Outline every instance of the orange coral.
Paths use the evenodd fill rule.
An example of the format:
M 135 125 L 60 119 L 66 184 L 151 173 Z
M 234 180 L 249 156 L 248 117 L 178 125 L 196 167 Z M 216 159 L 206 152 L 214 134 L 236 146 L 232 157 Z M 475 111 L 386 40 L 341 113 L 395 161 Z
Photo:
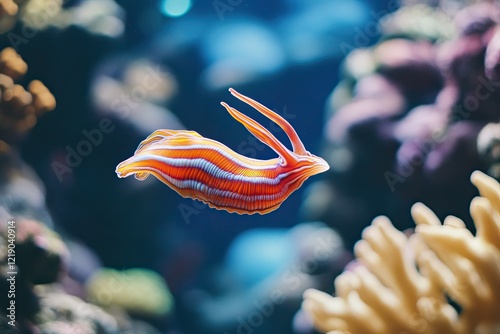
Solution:
M 27 72 L 27 64 L 23 60 L 19 54 L 11 47 L 8 47 L 3 49 L 0 53 L 0 72 L 10 77 L 14 80 L 17 80 Z
M 45 112 L 53 110 L 56 106 L 56 102 L 54 97 L 43 83 L 37 80 L 33 80 L 28 86 L 28 91 L 22 86 L 13 82 L 27 73 L 27 65 L 12 47 L 4 48 L 0 53 L 0 136 L 9 141 L 17 138 L 33 127 L 37 123 L 37 118 Z
M 33 98 L 32 106 L 33 106 L 37 115 L 40 115 L 47 111 L 50 111 L 54 109 L 56 105 L 56 101 L 54 97 L 45 85 L 41 81 L 37 80 L 32 80 L 28 86 L 28 90 L 31 94 Z
M 0 0 L 0 16 L 5 15 L 12 16 L 18 13 L 18 6 L 14 0 Z

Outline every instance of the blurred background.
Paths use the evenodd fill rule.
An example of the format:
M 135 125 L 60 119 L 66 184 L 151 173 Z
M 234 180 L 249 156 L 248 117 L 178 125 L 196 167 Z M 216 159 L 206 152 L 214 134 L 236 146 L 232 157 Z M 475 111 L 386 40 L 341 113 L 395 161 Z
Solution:
M 494 1 L 300 0 L 222 0 L 210 1 L 188 0 L 0 0 L 0 180 L 0 215 L 4 221 L 14 218 L 17 224 L 18 299 L 17 326 L 25 333 L 314 333 L 309 322 L 299 310 L 304 289 L 314 287 L 332 293 L 334 279 L 351 259 L 352 247 L 372 218 L 385 213 L 401 231 L 413 226 L 409 209 L 417 200 L 425 203 L 442 218 L 453 213 L 471 225 L 467 204 L 476 193 L 468 179 L 473 170 L 480 169 L 499 179 L 500 144 L 499 115 L 500 58 L 499 7 Z M 115 166 L 132 155 L 139 142 L 157 129 L 189 129 L 221 142 L 247 157 L 266 159 L 275 155 L 229 116 L 219 102 L 223 100 L 261 123 L 286 144 L 288 140 L 281 130 L 227 93 L 230 86 L 281 114 L 294 126 L 308 150 L 327 159 L 332 170 L 308 181 L 277 210 L 267 215 L 241 216 L 211 209 L 201 203 L 183 198 L 157 180 L 118 179 Z M 2 333 L 12 330 L 2 317 Z

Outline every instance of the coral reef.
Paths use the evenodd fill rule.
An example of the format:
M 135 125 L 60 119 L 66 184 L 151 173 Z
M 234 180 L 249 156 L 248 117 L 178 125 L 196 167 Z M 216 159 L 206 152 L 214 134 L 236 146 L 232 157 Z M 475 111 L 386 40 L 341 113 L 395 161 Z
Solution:
M 472 200 L 470 210 L 478 232 L 474 235 L 466 228 L 463 220 L 449 215 L 442 224 L 430 209 L 419 202 L 412 207 L 412 215 L 417 225 L 414 234 L 409 237 L 396 229 L 386 217 L 377 217 L 363 233 L 363 239 L 356 244 L 355 251 L 358 262 L 350 265 L 335 281 L 336 298 L 316 290 L 309 290 L 304 293 L 303 309 L 311 316 L 316 327 L 324 332 L 333 333 L 465 333 L 498 333 L 500 326 L 498 315 L 500 311 L 500 290 L 498 284 L 500 277 L 500 184 L 494 179 L 476 170 L 471 177 L 472 183 L 479 189 L 481 196 Z
M 23 86 L 14 83 L 14 81 L 25 75 L 28 69 L 26 64 L 13 48 L 8 47 L 0 51 L 0 139 L 10 142 L 16 141 L 36 124 L 37 120 L 42 114 L 55 108 L 56 104 L 54 97 L 43 83 L 38 80 L 34 80 L 30 82 L 26 90 Z
M 3 296 L 8 296 L 10 272 L 15 271 L 15 288 L 16 318 L 15 327 L 9 324 L 10 320 L 5 312 L 9 302 L 8 298 L 1 298 L 0 323 L 0 332 L 5 333 L 113 333 L 136 332 L 158 334 L 157 330 L 147 324 L 130 318 L 121 307 L 129 306 L 127 310 L 140 314 L 154 314 L 157 318 L 166 315 L 170 310 L 170 293 L 160 277 L 149 272 L 137 269 L 128 271 L 130 277 L 118 292 L 114 281 L 107 281 L 108 285 L 100 286 L 99 295 L 114 292 L 116 296 L 128 296 L 128 290 L 142 293 L 127 304 L 111 303 L 106 306 L 113 306 L 115 313 L 111 314 L 92 303 L 88 303 L 76 296 L 71 296 L 68 292 L 79 294 L 83 298 L 97 302 L 90 294 L 86 295 L 83 285 L 88 281 L 90 271 L 96 270 L 89 262 L 89 253 L 84 246 L 71 241 L 69 250 L 59 234 L 49 227 L 53 225 L 52 220 L 45 207 L 45 189 L 35 174 L 20 158 L 14 147 L 0 140 L 0 291 Z M 9 221 L 15 221 L 15 266 L 10 265 L 7 259 L 9 238 L 7 225 Z M 88 261 L 83 263 L 75 263 L 75 255 L 77 261 Z M 102 273 L 109 271 L 101 268 Z M 154 298 L 149 299 L 150 293 Z M 86 266 L 90 268 L 81 269 Z
M 15 278 L 15 296 L 1 299 L 0 322 L 0 332 L 5 333 L 141 333 L 157 334 L 158 330 L 150 325 L 132 318 L 126 311 L 133 311 L 137 314 L 155 314 L 157 319 L 164 319 L 171 309 L 171 298 L 167 287 L 159 276 L 145 270 L 130 270 L 130 279 L 120 292 L 125 297 L 130 289 L 141 291 L 141 295 L 125 306 L 132 306 L 125 310 L 117 303 L 107 304 L 113 307 L 113 312 L 103 309 L 92 296 L 85 291 L 85 284 L 97 270 L 106 271 L 88 248 L 79 242 L 71 239 L 54 224 L 46 206 L 45 186 L 31 167 L 25 163 L 20 152 L 29 132 L 33 129 L 39 117 L 56 107 L 55 97 L 41 81 L 33 79 L 31 71 L 37 76 L 41 73 L 36 67 L 28 73 L 28 65 L 15 50 L 18 45 L 4 48 L 0 53 L 0 290 L 3 297 L 11 294 L 12 286 L 7 279 Z M 98 17 L 82 15 L 94 11 L 95 7 L 106 6 L 105 2 L 86 1 L 68 9 L 61 8 L 63 1 L 44 1 L 33 0 L 20 2 L 0 1 L 0 29 L 11 29 L 17 19 L 26 20 L 24 24 L 38 31 L 48 26 L 32 26 L 27 23 L 50 23 L 61 28 L 77 24 L 95 33 L 116 37 L 120 32 L 120 22 L 115 22 L 113 17 L 106 17 L 110 13 L 97 10 Z M 5 311 L 13 300 L 16 306 L 14 327 L 13 321 Z M 100 286 L 99 294 L 115 290 L 109 285 Z M 15 251 L 15 266 L 8 261 L 8 255 Z M 7 229 L 7 224 L 15 224 L 15 235 Z M 147 303 L 150 292 L 157 303 Z M 45 20 L 47 12 L 54 15 L 54 20 Z M 118 7 L 110 6 L 108 1 L 108 9 L 115 12 Z M 84 21 L 74 22 L 73 18 L 78 16 Z M 20 10 L 17 16 L 17 4 Z
M 476 191 L 465 181 L 473 170 L 490 171 L 494 177 L 498 168 L 494 166 L 498 158 L 497 148 L 492 150 L 500 128 L 488 125 L 498 123 L 500 96 L 497 68 L 500 46 L 500 9 L 497 2 L 479 2 L 459 10 L 455 1 L 441 1 L 439 5 L 412 4 L 382 18 L 379 27 L 382 32 L 381 40 L 372 47 L 355 49 L 347 55 L 342 68 L 343 77 L 332 93 L 327 105 L 326 143 L 324 156 L 332 168 L 329 179 L 314 185 L 303 207 L 304 219 L 324 221 L 336 228 L 351 246 L 358 238 L 367 221 L 378 215 L 398 216 L 397 227 L 403 229 L 411 226 L 411 219 L 407 213 L 413 202 L 424 201 L 434 207 L 439 218 L 451 213 L 462 218 L 468 227 L 473 228 L 466 207 Z M 316 197 L 333 199 L 319 206 Z M 461 194 L 452 200 L 448 197 L 449 193 Z M 361 208 L 353 214 L 352 207 Z
M 83 286 L 88 279 L 90 271 L 96 271 L 88 261 L 89 255 L 84 246 L 71 241 L 69 250 L 59 234 L 49 227 L 53 225 L 52 220 L 45 207 L 45 189 L 32 170 L 21 160 L 13 146 L 1 141 L 0 151 L 0 291 L 3 296 L 8 296 L 10 271 L 16 272 L 15 281 L 16 323 L 14 327 L 9 324 L 10 320 L 5 312 L 9 302 L 8 298 L 1 298 L 0 323 L 0 332 L 5 333 L 110 333 L 159 333 L 156 329 L 145 323 L 132 319 L 121 309 L 118 303 L 113 304 L 115 313 L 111 314 L 96 306 L 68 293 L 75 293 L 84 298 L 94 300 L 90 295 L 86 295 Z M 171 311 L 165 305 L 166 296 L 171 296 L 159 277 L 145 271 L 144 277 L 139 277 L 124 285 L 118 293 L 122 296 L 127 296 L 131 288 L 135 291 L 141 291 L 141 296 L 132 301 L 130 309 L 137 314 L 156 314 L 158 318 Z M 7 263 L 8 246 L 7 225 L 9 221 L 15 221 L 15 270 Z M 100 294 L 111 292 L 117 293 L 115 285 L 101 286 Z M 164 303 L 149 304 L 145 303 L 149 293 L 153 293 L 152 301 L 163 301 Z M 110 280 L 110 285 L 117 282 Z
M 102 310 L 98 307 L 87 303 L 76 297 L 68 295 L 65 293 L 57 292 L 43 293 L 40 293 L 40 304 L 41 310 L 36 317 L 36 322 L 41 333 L 55 333 L 59 334 L 70 333 L 104 333 L 109 334 L 120 333 L 117 322 L 113 317 Z
M 47 284 L 56 282 L 60 274 L 65 271 L 69 260 L 69 254 L 66 247 L 58 235 L 50 229 L 36 221 L 21 219 L 16 219 L 16 254 L 17 266 L 21 274 L 21 278 L 26 280 L 32 284 Z M 7 239 L 7 221 L 0 222 L 1 234 L 4 240 Z M 6 254 L 2 252 L 0 257 L 5 258 Z M 1 245 L 5 248 L 5 243 Z
M 172 298 L 164 282 L 157 274 L 143 269 L 131 269 L 122 273 L 109 269 L 102 269 L 87 283 L 88 293 L 85 297 L 92 303 L 86 302 L 80 298 L 69 294 L 66 290 L 71 290 L 71 286 L 79 283 L 67 276 L 70 259 L 70 255 L 66 246 L 58 234 L 39 222 L 25 219 L 14 219 L 16 234 L 15 248 L 17 275 L 15 276 L 16 326 L 12 327 L 4 311 L 8 306 L 7 298 L 2 299 L 0 315 L 0 332 L 5 333 L 21 331 L 29 333 L 113 333 L 136 332 L 157 334 L 158 330 L 145 323 L 131 319 L 126 312 L 160 318 L 171 312 Z M 7 262 L 7 221 L 12 220 L 3 214 L 7 211 L 3 208 L 0 226 L 0 275 L 1 283 L 0 292 L 7 297 L 9 272 L 13 270 Z M 105 306 L 114 312 L 110 313 L 99 306 Z
M 67 250 L 58 235 L 40 223 L 32 220 L 20 219 L 15 219 L 15 268 L 8 264 L 7 255 L 8 248 L 7 223 L 12 217 L 3 213 L 0 225 L 0 276 L 2 284 L 1 291 L 4 296 L 8 295 L 9 288 L 7 278 L 11 277 L 9 272 L 16 272 L 15 282 L 16 310 L 16 323 L 23 328 L 25 324 L 30 322 L 40 309 L 40 304 L 33 288 L 34 284 L 48 284 L 56 282 L 65 271 L 66 264 L 69 259 Z M 3 297 L 1 317 L 5 316 L 3 310 L 7 309 L 9 300 Z

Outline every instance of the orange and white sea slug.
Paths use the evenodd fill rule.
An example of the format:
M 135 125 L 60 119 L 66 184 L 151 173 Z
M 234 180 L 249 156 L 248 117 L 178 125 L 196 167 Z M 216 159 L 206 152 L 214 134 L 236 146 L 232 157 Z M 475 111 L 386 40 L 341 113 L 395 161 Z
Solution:
M 277 209 L 285 199 L 311 176 L 327 171 L 330 167 L 323 159 L 308 152 L 305 148 L 294 129 L 284 118 L 257 102 L 237 92 L 233 89 L 229 89 L 234 96 L 248 104 L 279 125 L 291 140 L 293 151 L 289 150 L 270 132 L 257 122 L 221 101 L 221 103 L 234 118 L 241 123 L 257 138 L 276 152 L 280 157 L 268 160 L 259 160 L 246 157 L 235 152 L 220 142 L 203 137 L 196 132 L 183 130 L 157 130 L 141 143 L 132 157 L 119 164 L 116 169 L 117 176 L 123 178 L 135 173 L 136 179 L 143 180 L 151 174 L 176 191 L 182 196 L 200 200 L 213 208 L 241 214 L 265 214 Z

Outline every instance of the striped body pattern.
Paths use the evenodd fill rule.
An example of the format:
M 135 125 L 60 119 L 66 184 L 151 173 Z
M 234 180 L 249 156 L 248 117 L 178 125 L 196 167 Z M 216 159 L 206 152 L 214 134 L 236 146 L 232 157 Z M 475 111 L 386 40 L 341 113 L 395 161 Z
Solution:
M 289 150 L 272 134 L 260 124 L 223 102 L 221 103 L 234 118 L 241 123 L 257 138 L 276 152 L 279 157 L 268 160 L 260 160 L 246 157 L 232 150 L 220 142 L 203 137 L 194 131 L 180 130 L 157 130 L 141 143 L 132 157 L 119 164 L 116 169 L 117 175 L 122 178 L 134 174 L 137 179 L 143 180 L 151 174 L 170 187 L 182 196 L 200 200 L 213 208 L 241 214 L 263 214 L 276 210 L 290 194 L 301 186 L 306 179 L 313 175 L 321 173 L 329 169 L 328 164 L 321 158 L 313 155 L 306 150 L 292 126 L 279 115 L 255 101 L 231 89 L 232 94 L 253 107 L 280 126 L 290 138 L 293 150 Z

